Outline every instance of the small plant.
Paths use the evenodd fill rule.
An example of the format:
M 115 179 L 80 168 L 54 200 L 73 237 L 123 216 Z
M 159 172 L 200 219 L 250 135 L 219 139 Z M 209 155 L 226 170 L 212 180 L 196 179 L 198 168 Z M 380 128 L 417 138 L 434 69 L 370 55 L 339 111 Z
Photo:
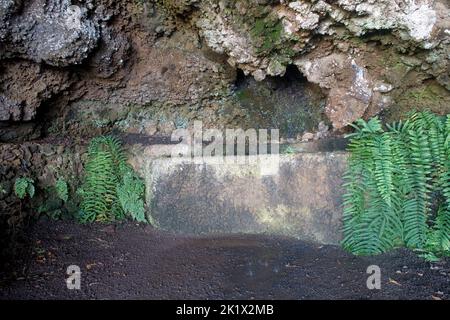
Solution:
M 4 184 L 0 184 L 0 195 L 4 195 L 8 193 L 7 192 L 4 186 L 2 185 Z
M 16 180 L 14 186 L 14 192 L 17 197 L 22 200 L 28 195 L 32 199 L 35 193 L 34 181 L 30 178 L 26 177 L 22 177 L 17 179 Z
M 423 257 L 430 261 L 435 261 L 438 257 L 450 254 L 450 116 L 440 117 L 427 111 L 411 113 L 407 121 L 392 124 L 385 129 L 376 117 L 367 122 L 359 119 L 354 126 L 356 132 L 350 135 L 351 140 L 349 146 L 350 156 L 348 169 L 344 178 L 347 191 L 344 197 L 344 234 L 343 247 L 354 254 L 363 255 L 378 254 L 400 246 L 405 246 L 419 251 Z
M 283 150 L 283 154 L 294 154 L 296 153 L 295 149 L 291 146 L 286 146 Z
M 63 202 L 67 202 L 69 197 L 68 186 L 67 182 L 62 178 L 59 178 L 56 182 L 55 187 L 58 198 L 62 200 Z
M 100 136 L 91 141 L 88 151 L 88 160 L 85 169 L 85 180 L 78 193 L 81 197 L 81 203 L 79 215 L 80 222 L 106 221 L 121 220 L 127 215 L 141 222 L 146 221 L 145 218 L 143 199 L 144 187 L 143 182 L 136 176 L 131 168 L 126 162 L 126 158 L 119 140 L 111 136 Z
M 127 168 L 123 176 L 122 183 L 117 185 L 117 195 L 122 208 L 124 210 L 125 214 L 129 214 L 133 219 L 139 222 L 146 222 L 144 203 L 143 199 L 145 187 L 143 182 L 131 169 Z

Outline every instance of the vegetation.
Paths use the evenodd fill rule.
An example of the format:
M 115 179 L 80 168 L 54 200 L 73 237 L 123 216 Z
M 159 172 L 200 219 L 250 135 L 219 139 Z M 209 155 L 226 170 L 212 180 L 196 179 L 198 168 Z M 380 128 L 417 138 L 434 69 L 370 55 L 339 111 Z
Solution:
M 122 183 L 117 185 L 117 195 L 122 208 L 126 214 L 130 215 L 133 219 L 139 222 L 146 222 L 143 197 L 144 199 L 144 185 L 141 179 L 131 170 L 128 170 L 124 173 Z
M 259 40 L 257 42 L 260 52 L 269 52 L 281 43 L 282 25 L 277 19 L 265 17 L 266 18 L 260 18 L 256 20 L 254 25 L 250 32 L 250 33 L 255 40 Z
M 295 154 L 296 152 L 294 148 L 292 146 L 288 145 L 289 146 L 283 146 L 282 153 L 283 154 Z
M 66 181 L 62 178 L 59 178 L 56 183 L 55 186 L 56 192 L 59 199 L 66 203 L 68 200 L 69 194 L 68 189 L 68 185 Z
M 17 197 L 22 200 L 28 195 L 32 199 L 35 193 L 34 181 L 30 178 L 26 177 L 22 177 L 17 179 L 16 180 L 14 186 L 14 192 Z
M 396 247 L 403 246 L 417 250 L 428 260 L 436 260 L 441 256 L 450 254 L 450 118 L 437 116 L 429 111 L 411 113 L 407 121 L 395 123 L 384 128 L 379 119 L 375 118 L 367 122 L 359 119 L 354 126 L 356 132 L 349 135 L 351 139 L 349 146 L 350 156 L 348 169 L 345 176 L 345 185 L 347 192 L 344 197 L 344 232 L 343 247 L 352 253 L 360 255 L 370 255 L 382 253 Z
M 42 191 L 40 200 L 41 204 L 36 209 L 39 214 L 45 214 L 50 218 L 54 220 L 65 219 L 72 219 L 78 211 L 78 207 L 79 199 L 77 199 L 76 195 L 70 192 L 69 185 L 65 179 L 60 176 L 57 180 L 54 185 L 44 187 Z
M 7 194 L 7 192 L 3 185 L 0 183 L 0 194 Z
M 144 204 L 143 200 L 144 189 L 144 185 L 141 179 L 135 174 L 130 166 L 126 162 L 126 158 L 120 142 L 115 138 L 111 136 L 100 136 L 91 141 L 88 151 L 88 160 L 85 169 L 85 177 L 84 182 L 78 192 L 81 197 L 81 203 L 78 218 L 81 222 L 106 221 L 111 221 L 124 219 L 127 215 L 140 222 L 145 222 Z

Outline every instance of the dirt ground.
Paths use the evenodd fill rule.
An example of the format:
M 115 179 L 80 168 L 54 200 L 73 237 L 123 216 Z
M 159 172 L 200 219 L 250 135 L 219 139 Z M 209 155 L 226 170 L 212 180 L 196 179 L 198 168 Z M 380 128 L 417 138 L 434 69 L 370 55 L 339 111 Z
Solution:
M 26 276 L 1 284 L 0 299 L 256 299 L 448 299 L 450 295 L 450 260 L 432 264 L 423 261 L 410 251 L 399 250 L 375 257 L 355 257 L 334 246 L 323 246 L 305 243 L 294 239 L 254 235 L 241 235 L 209 237 L 174 236 L 146 226 L 137 225 L 131 222 L 115 225 L 96 224 L 83 226 L 72 222 L 40 220 L 34 227 L 29 238 L 31 255 L 28 263 L 23 264 Z M 78 265 L 81 269 L 81 290 L 68 290 L 65 282 L 68 265 Z M 368 275 L 366 271 L 369 265 L 378 265 L 381 269 L 381 290 L 369 290 L 366 285 Z

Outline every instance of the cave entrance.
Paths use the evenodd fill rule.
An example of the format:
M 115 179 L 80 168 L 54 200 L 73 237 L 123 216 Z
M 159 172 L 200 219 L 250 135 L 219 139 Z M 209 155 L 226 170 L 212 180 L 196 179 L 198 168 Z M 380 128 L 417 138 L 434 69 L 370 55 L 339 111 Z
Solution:
M 289 65 L 284 76 L 278 77 L 268 77 L 264 80 L 259 82 L 255 80 L 252 76 L 246 76 L 242 70 L 238 70 L 235 83 L 235 88 L 234 93 L 238 103 L 250 120 L 250 125 L 259 128 L 265 128 L 269 129 L 278 128 L 280 131 L 280 136 L 284 138 L 296 138 L 306 132 L 316 132 L 320 122 L 327 123 L 327 118 L 324 113 L 326 97 L 318 85 L 308 82 L 306 78 L 298 69 L 295 65 Z

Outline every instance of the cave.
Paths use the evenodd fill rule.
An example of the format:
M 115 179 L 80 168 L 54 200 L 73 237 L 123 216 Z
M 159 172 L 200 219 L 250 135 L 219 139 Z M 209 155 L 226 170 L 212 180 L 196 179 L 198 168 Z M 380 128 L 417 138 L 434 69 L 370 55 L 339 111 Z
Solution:
M 0 0 L 0 300 L 95 299 L 253 300 L 276 299 L 449 299 L 450 231 L 450 102 L 448 20 L 450 10 L 445 0 L 380 0 L 310 1 L 250 0 L 96 0 Z M 269 303 L 237 303 L 222 309 L 225 314 L 253 312 L 279 316 L 286 306 Z M 203 301 L 192 309 L 184 301 L 179 313 L 217 314 L 220 309 Z M 150 305 L 150 309 L 170 314 L 174 309 Z
M 247 113 L 251 123 L 258 128 L 279 128 L 281 137 L 289 139 L 296 139 L 301 136 L 305 132 L 314 132 L 318 130 L 318 126 L 320 122 L 327 123 L 327 119 L 324 113 L 324 109 L 326 102 L 326 95 L 318 85 L 309 82 L 306 78 L 298 69 L 295 65 L 288 65 L 284 76 L 270 76 L 262 81 L 256 81 L 251 75 L 245 76 L 242 70 L 238 70 L 235 84 L 234 93 L 240 107 Z

